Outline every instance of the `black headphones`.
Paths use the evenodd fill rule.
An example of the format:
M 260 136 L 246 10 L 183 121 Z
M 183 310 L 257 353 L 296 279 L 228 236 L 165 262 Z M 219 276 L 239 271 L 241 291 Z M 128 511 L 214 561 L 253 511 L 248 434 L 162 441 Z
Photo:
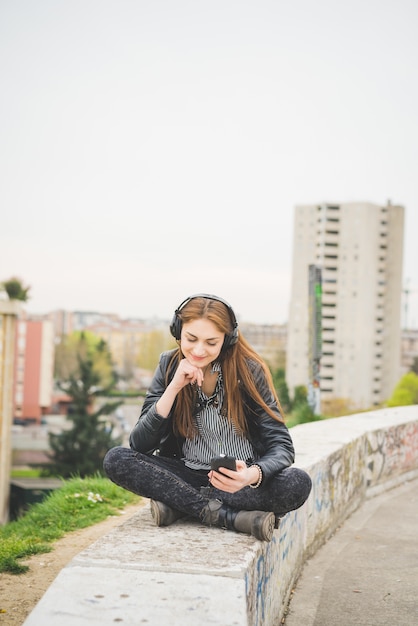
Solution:
M 223 351 L 235 344 L 238 340 L 238 324 L 233 310 L 230 304 L 223 299 L 214 295 L 206 294 L 200 293 L 202 294 L 196 294 L 185 299 L 177 308 L 174 313 L 170 326 L 170 331 L 176 340 L 180 340 L 181 336 L 182 322 L 179 313 L 182 309 L 187 304 L 193 299 L 198 298 L 203 298 L 211 300 L 215 300 L 224 304 L 227 308 L 229 312 L 233 328 L 232 333 L 225 334 L 224 342 L 222 347 Z

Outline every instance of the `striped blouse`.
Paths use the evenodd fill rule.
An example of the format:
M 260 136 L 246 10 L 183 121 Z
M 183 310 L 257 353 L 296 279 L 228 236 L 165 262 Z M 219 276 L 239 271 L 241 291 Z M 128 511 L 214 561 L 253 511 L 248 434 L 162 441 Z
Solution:
M 222 454 L 233 456 L 237 459 L 251 462 L 255 461 L 255 453 L 252 445 L 248 439 L 237 431 L 232 423 L 222 413 L 222 407 L 224 395 L 224 389 L 221 366 L 219 362 L 214 362 L 211 369 L 218 372 L 217 384 L 213 395 L 209 397 L 204 394 L 200 387 L 196 387 L 197 399 L 197 407 L 198 411 L 195 417 L 197 429 L 196 435 L 191 439 L 185 439 L 183 446 L 183 458 L 185 465 L 192 469 L 210 469 L 211 459 Z

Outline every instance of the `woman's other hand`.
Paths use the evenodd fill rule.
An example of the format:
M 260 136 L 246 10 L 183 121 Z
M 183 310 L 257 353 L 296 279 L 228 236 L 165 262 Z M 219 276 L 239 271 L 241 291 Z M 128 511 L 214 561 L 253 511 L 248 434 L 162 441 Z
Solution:
M 251 484 L 255 484 L 259 477 L 259 473 L 256 467 L 248 467 L 244 461 L 238 460 L 236 462 L 237 469 L 236 471 L 225 468 L 219 468 L 219 471 L 211 470 L 208 475 L 210 484 L 217 489 L 230 493 L 234 493 Z

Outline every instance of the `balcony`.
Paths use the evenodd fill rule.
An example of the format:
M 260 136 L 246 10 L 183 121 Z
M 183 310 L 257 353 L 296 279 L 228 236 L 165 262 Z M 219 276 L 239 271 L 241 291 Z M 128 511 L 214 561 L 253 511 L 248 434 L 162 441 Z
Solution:
M 323 330 L 322 333 L 322 341 L 323 343 L 334 342 L 335 340 L 335 331 L 333 330 Z
M 339 242 L 339 235 L 337 234 L 326 233 L 324 242 L 326 247 L 327 246 L 338 246 Z
M 337 302 L 337 296 L 334 292 L 334 294 L 328 293 L 323 293 L 322 296 L 322 305 L 329 306 L 336 306 Z

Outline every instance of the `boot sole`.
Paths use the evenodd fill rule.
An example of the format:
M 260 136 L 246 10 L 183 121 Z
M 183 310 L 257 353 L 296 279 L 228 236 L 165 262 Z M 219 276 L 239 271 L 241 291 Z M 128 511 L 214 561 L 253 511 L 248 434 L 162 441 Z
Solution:
M 167 505 L 159 501 L 151 500 L 150 505 L 152 518 L 154 519 L 155 523 L 158 527 L 164 526 L 168 526 L 172 524 L 177 520 L 186 516 L 185 514 L 179 511 L 172 509 Z
M 265 513 L 254 520 L 252 528 L 252 535 L 258 539 L 262 541 L 271 541 L 273 534 L 275 528 L 276 520 L 274 513 Z
M 159 527 L 164 525 L 163 521 L 164 513 L 164 512 L 160 509 L 165 508 L 163 504 L 159 502 L 152 500 L 151 499 L 150 505 L 151 511 L 151 515 L 156 525 Z

